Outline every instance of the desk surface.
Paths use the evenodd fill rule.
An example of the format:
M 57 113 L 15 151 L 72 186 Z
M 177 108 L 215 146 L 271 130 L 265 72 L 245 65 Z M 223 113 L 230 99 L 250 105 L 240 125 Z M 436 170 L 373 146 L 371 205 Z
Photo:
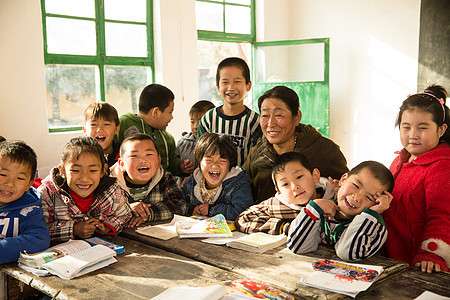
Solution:
M 230 282 L 241 277 L 239 275 L 172 253 L 128 239 L 117 237 L 113 241 L 125 247 L 125 253 L 117 256 L 117 262 L 102 269 L 80 277 L 69 280 L 64 280 L 55 276 L 39 277 L 24 271 L 14 263 L 0 266 L 0 271 L 21 281 L 57 299 L 149 299 L 159 294 L 168 288 L 178 286 L 208 286 L 218 284 L 222 285 L 229 291 L 233 290 Z
M 319 250 L 313 253 L 305 255 L 296 255 L 289 250 L 283 247 L 278 248 L 262 254 L 258 254 L 237 249 L 229 248 L 223 245 L 214 245 L 201 242 L 201 239 L 185 239 L 173 238 L 169 240 L 162 240 L 139 234 L 135 232 L 135 229 L 126 229 L 120 235 L 150 245 L 202 262 L 260 281 L 289 293 L 294 296 L 301 298 L 330 299 L 337 299 L 345 297 L 341 295 L 301 285 L 297 283 L 300 277 L 310 273 L 312 262 L 318 258 L 339 259 L 335 254 L 335 250 L 327 247 L 319 247 Z M 373 257 L 360 262 L 366 264 L 381 265 L 384 269 L 381 277 L 387 277 L 408 268 L 405 263 L 383 257 Z M 374 287 L 378 284 L 374 282 Z M 369 293 L 370 289 L 366 293 Z

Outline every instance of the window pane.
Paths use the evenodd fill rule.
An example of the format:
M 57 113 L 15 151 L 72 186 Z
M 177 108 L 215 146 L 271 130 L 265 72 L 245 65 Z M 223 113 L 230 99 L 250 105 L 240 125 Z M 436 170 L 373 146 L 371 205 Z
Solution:
M 247 5 L 251 5 L 251 0 L 226 0 L 225 2 L 229 3 L 233 3 Z
M 129 0 L 125 1 L 121 0 L 104 0 L 105 14 L 105 19 L 116 20 L 129 21 L 146 22 L 146 0 Z
M 106 101 L 113 105 L 117 110 L 120 115 L 130 112 L 138 113 L 138 101 L 140 94 L 144 87 L 152 82 L 152 70 L 148 67 L 109 66 L 105 66 L 106 96 Z
M 258 81 L 267 83 L 274 82 L 287 82 L 324 81 L 324 43 L 318 43 L 316 44 L 308 44 L 290 45 L 263 47 L 258 47 L 258 61 L 262 63 L 263 67 L 258 68 Z
M 229 33 L 233 33 L 250 34 L 251 32 L 251 12 L 250 8 L 246 7 L 227 5 L 225 9 L 225 18 L 226 22 L 225 27 L 225 32 Z
M 221 4 L 210 3 L 200 2 L 196 1 L 196 20 L 197 30 L 219 31 L 222 32 L 224 31 L 223 24 L 223 5 Z
M 46 13 L 59 14 L 64 15 L 84 17 L 95 18 L 95 4 L 94 0 L 45 0 L 45 7 Z
M 216 105 L 224 103 L 216 88 L 216 77 L 215 79 L 218 64 L 224 59 L 228 57 L 240 57 L 246 61 L 249 66 L 251 66 L 251 45 L 248 43 L 231 43 L 206 41 L 198 40 L 198 59 L 199 93 L 199 98 L 213 101 Z M 247 93 L 247 97 L 245 103 L 247 105 L 251 104 L 251 93 Z
M 118 56 L 141 57 L 147 57 L 147 31 L 145 25 L 122 24 L 106 22 L 105 27 L 106 56 Z
M 46 18 L 47 26 L 47 49 L 48 53 L 63 54 L 88 55 L 96 55 L 96 41 L 95 22 L 91 21 L 77 20 L 61 18 L 48 17 Z
M 74 65 L 47 65 L 45 69 L 47 104 L 48 126 L 50 128 L 81 126 L 83 121 L 83 113 L 86 106 L 96 100 L 96 82 L 98 82 L 98 70 L 96 66 Z

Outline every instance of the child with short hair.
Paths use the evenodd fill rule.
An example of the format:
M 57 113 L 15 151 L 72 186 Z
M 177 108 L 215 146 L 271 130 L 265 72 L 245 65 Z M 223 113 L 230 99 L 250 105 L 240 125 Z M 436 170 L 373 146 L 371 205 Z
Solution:
M 199 140 L 194 150 L 195 158 L 199 162 L 199 166 L 187 180 L 183 187 L 183 192 L 187 201 L 187 208 L 186 215 L 190 216 L 194 215 L 211 217 L 217 214 L 222 214 L 228 220 L 234 221 L 238 215 L 253 203 L 249 178 L 245 171 L 236 165 L 237 157 L 235 148 L 232 141 L 226 135 L 219 135 L 215 133 L 205 133 Z
M 87 136 L 91 136 L 97 139 L 97 140 L 103 149 L 107 160 L 108 167 L 110 167 L 118 160 L 120 144 L 114 139 L 120 128 L 120 124 L 117 111 L 111 104 L 104 102 L 94 102 L 87 106 L 84 112 L 84 116 L 83 133 Z
M 127 193 L 129 197 L 129 201 L 133 212 L 133 219 L 129 222 L 128 227 L 138 226 L 143 223 L 149 221 L 164 221 L 171 220 L 174 214 L 184 215 L 186 205 L 186 201 L 181 190 L 177 184 L 175 179 L 170 172 L 165 171 L 161 165 L 161 158 L 155 141 L 151 136 L 139 133 L 129 136 L 122 142 L 119 161 L 111 169 L 111 175 L 117 178 L 120 185 Z
M 207 100 L 200 100 L 193 105 L 189 110 L 190 126 L 191 132 L 183 132 L 181 137 L 177 144 L 177 154 L 181 157 L 186 160 L 187 159 L 193 162 L 195 169 L 198 165 L 196 161 L 195 162 L 194 150 L 196 143 L 199 123 L 204 114 L 211 109 L 212 109 L 216 106 L 213 103 Z
M 161 157 L 161 164 L 163 168 L 176 176 L 180 176 L 192 173 L 194 169 L 193 163 L 189 160 L 180 159 L 177 155 L 175 141 L 172 135 L 166 131 L 166 127 L 173 118 L 172 114 L 174 110 L 174 95 L 172 91 L 163 85 L 155 84 L 150 84 L 142 90 L 139 100 L 139 110 L 138 114 L 129 113 L 125 114 L 120 117 L 120 130 L 116 137 L 120 144 L 126 138 L 137 133 L 143 133 L 152 136 L 155 141 L 159 153 Z
M 244 105 L 244 101 L 246 94 L 251 88 L 250 73 L 249 67 L 243 59 L 236 57 L 231 57 L 225 59 L 219 63 L 216 75 L 216 86 L 220 94 L 224 101 L 223 105 L 211 110 L 204 115 L 201 120 L 198 129 L 198 139 L 204 132 L 211 132 L 228 135 L 232 140 L 237 152 L 237 165 L 242 167 L 251 147 L 255 145 L 257 141 L 262 135 L 259 119 L 259 115 L 254 111 Z
M 75 238 L 88 238 L 96 234 L 102 235 L 107 234 L 116 234 L 120 232 L 131 217 L 131 211 L 124 192 L 120 187 L 116 179 L 106 175 L 107 166 L 102 147 L 95 138 L 87 136 L 73 138 L 65 145 L 61 162 L 58 166 L 53 168 L 48 176 L 43 180 L 39 190 L 41 194 L 44 213 L 52 242 L 62 242 Z
M 402 104 L 397 117 L 396 124 L 400 130 L 400 138 L 403 148 L 391 164 L 390 169 L 395 179 L 395 187 L 392 193 L 394 199 L 389 210 L 383 214 L 389 234 L 382 254 L 387 256 L 420 267 L 421 271 L 430 273 L 450 270 L 450 153 L 449 107 L 445 104 L 448 92 L 440 85 L 431 85 L 424 92 L 409 96 Z
M 288 152 L 279 156 L 274 163 L 272 171 L 272 179 L 277 192 L 275 196 L 250 207 L 239 215 L 235 223 L 237 229 L 245 233 L 262 232 L 275 235 L 280 234 L 287 234 L 291 222 L 296 218 L 300 211 L 310 200 L 318 198 L 331 199 L 334 195 L 334 187 L 328 179 L 321 177 L 318 169 L 311 166 L 303 154 L 296 152 Z
M 342 176 L 339 182 L 340 187 L 335 200 L 319 199 L 311 200 L 291 224 L 289 229 L 287 245 L 294 253 L 301 254 L 315 251 L 321 242 L 334 247 L 338 256 L 342 259 L 348 261 L 355 261 L 370 257 L 378 252 L 386 240 L 387 231 L 380 214 L 389 208 L 392 198 L 391 192 L 394 186 L 394 179 L 389 170 L 383 164 L 373 161 L 364 161 Z
M 37 163 L 37 158 L 35 153 L 31 147 L 20 141 L 4 141 L 0 143 L 0 254 L 0 264 L 17 261 L 21 252 L 33 253 L 42 251 L 49 247 L 50 243 L 50 238 L 43 214 L 41 201 L 38 193 L 32 186 L 36 171 Z

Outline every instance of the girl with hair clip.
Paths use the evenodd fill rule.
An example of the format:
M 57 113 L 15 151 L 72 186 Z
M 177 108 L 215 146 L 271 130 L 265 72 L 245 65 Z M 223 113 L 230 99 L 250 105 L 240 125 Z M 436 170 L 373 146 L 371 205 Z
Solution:
M 445 103 L 447 96 L 447 91 L 440 85 L 431 85 L 422 93 L 411 95 L 402 103 L 396 122 L 400 130 L 400 137 L 403 148 L 393 162 L 390 169 L 395 179 L 395 186 L 392 193 L 393 197 L 390 208 L 384 212 L 383 216 L 389 233 L 384 249 L 384 254 L 389 257 L 407 262 L 412 266 L 418 266 L 423 272 L 442 271 L 448 271 L 450 266 L 450 181 L 449 110 Z
M 76 238 L 88 238 L 94 235 L 115 234 L 120 232 L 132 216 L 130 207 L 124 192 L 118 184 L 116 178 L 106 175 L 108 169 L 102 148 L 95 138 L 88 136 L 71 138 L 65 146 L 61 163 L 52 169 L 50 173 L 43 181 L 39 189 L 42 201 L 44 214 L 50 233 L 51 242 L 61 242 Z

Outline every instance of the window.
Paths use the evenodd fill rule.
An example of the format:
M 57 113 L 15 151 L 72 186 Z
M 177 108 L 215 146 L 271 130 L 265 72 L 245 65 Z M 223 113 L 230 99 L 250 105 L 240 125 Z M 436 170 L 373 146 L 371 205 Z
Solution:
M 43 23 L 45 70 L 47 101 L 48 125 L 50 132 L 74 130 L 80 129 L 83 121 L 83 111 L 88 104 L 97 100 L 106 101 L 114 105 L 120 114 L 128 112 L 137 112 L 137 99 L 141 90 L 154 79 L 152 8 L 152 0 L 41 0 Z
M 222 99 L 217 91 L 215 78 L 217 66 L 223 58 L 234 56 L 240 57 L 246 61 L 251 69 L 251 62 L 252 44 L 255 38 L 255 25 L 254 0 L 196 0 L 196 21 L 198 33 L 198 56 L 199 98 L 213 101 L 217 105 L 222 104 Z M 251 93 L 247 93 L 246 105 L 251 106 Z

